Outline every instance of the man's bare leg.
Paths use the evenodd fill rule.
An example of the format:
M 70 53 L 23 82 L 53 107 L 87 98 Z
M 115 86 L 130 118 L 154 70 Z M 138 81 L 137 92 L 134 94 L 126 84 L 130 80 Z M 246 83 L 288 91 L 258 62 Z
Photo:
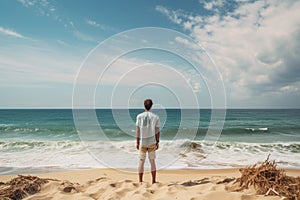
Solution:
M 156 167 L 155 160 L 153 159 L 149 159 L 151 167 L 152 180 L 152 184 L 155 183 L 156 183 Z
M 138 170 L 139 174 L 139 182 L 143 182 L 143 178 L 144 168 L 145 159 L 140 159 L 139 164 Z

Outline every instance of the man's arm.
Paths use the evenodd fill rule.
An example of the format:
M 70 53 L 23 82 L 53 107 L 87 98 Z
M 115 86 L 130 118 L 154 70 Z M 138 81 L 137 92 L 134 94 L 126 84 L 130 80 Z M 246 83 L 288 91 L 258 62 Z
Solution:
M 139 151 L 140 139 L 140 127 L 138 126 L 136 126 L 136 147 Z
M 159 128 L 156 127 L 155 130 L 156 128 L 156 135 L 155 133 L 156 143 L 158 143 L 160 138 L 160 133 Z
M 157 150 L 159 147 L 160 134 L 159 127 L 156 127 L 155 130 L 156 134 L 155 135 Z

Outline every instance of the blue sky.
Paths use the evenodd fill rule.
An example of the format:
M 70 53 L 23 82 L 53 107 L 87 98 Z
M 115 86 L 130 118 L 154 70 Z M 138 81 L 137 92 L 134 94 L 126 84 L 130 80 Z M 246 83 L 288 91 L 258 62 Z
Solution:
M 84 66 L 84 61 L 92 50 L 102 41 L 111 41 L 113 45 L 101 49 L 97 66 L 102 66 L 101 56 L 112 56 L 120 48 L 127 48 L 134 43 L 142 44 L 155 38 L 162 48 L 179 49 L 189 55 L 193 63 L 201 67 L 201 73 L 197 73 L 183 60 L 178 57 L 158 50 L 152 51 L 143 50 L 123 56 L 113 65 L 105 78 L 110 80 L 91 89 L 95 92 L 95 107 L 110 107 L 116 100 L 116 106 L 122 106 L 121 97 L 126 97 L 125 101 L 129 107 L 139 107 L 143 98 L 151 96 L 161 107 L 182 107 L 181 101 L 177 99 L 189 88 L 197 98 L 199 107 L 211 107 L 218 95 L 211 94 L 221 92 L 222 88 L 213 86 L 216 81 L 216 72 L 211 69 L 216 67 L 225 90 L 224 105 L 229 108 L 300 108 L 300 13 L 300 1 L 288 0 L 266 0 L 262 1 L 246 0 L 197 0 L 183 1 L 179 0 L 159 1 L 114 1 L 79 0 L 75 1 L 41 0 L 2 0 L 0 4 L 0 89 L 1 93 L 0 108 L 25 107 L 72 107 L 72 99 L 74 83 L 78 78 L 78 74 Z M 154 35 L 135 36 L 141 41 L 127 39 L 114 43 L 112 39 L 121 39 L 115 36 L 127 30 L 145 27 L 157 27 L 170 29 L 186 35 L 170 38 L 166 36 Z M 163 77 L 156 75 L 154 81 L 165 79 L 162 83 L 142 86 L 134 85 L 145 79 L 141 74 L 152 73 L 155 68 Z M 212 60 L 208 65 L 206 59 L 195 47 L 195 43 L 203 48 Z M 138 75 L 131 71 L 140 65 L 147 66 Z M 194 103 L 186 97 L 183 101 L 185 105 Z M 118 88 L 114 90 L 115 83 L 119 83 Z M 121 93 L 112 94 L 113 90 Z M 180 78 L 185 80 L 181 85 Z M 141 80 L 133 78 L 139 76 Z M 130 37 L 135 37 L 133 33 Z

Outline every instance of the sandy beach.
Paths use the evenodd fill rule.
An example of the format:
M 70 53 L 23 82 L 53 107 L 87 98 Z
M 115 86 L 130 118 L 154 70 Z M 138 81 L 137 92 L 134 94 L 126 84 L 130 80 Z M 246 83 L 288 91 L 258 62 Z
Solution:
M 159 170 L 157 176 L 159 182 L 151 185 L 151 177 L 149 172 L 145 173 L 143 183 L 138 183 L 137 179 L 137 175 L 134 170 L 98 169 L 91 169 L 89 170 L 78 170 L 74 171 L 40 174 L 35 174 L 31 175 L 41 178 L 46 178 L 48 182 L 41 186 L 40 192 L 26 197 L 27 200 L 50 199 L 102 199 L 191 199 L 237 199 L 245 199 L 249 200 L 254 199 L 282 199 L 277 196 L 270 196 L 256 195 L 254 188 L 252 188 L 238 192 L 233 192 L 238 184 L 233 184 L 235 179 L 241 176 L 238 169 L 204 170 Z M 300 175 L 300 170 L 291 170 L 287 170 L 287 175 L 296 177 Z M 18 176 L 0 176 L 0 182 L 6 182 Z M 0 190 L 5 187 L 2 183 Z

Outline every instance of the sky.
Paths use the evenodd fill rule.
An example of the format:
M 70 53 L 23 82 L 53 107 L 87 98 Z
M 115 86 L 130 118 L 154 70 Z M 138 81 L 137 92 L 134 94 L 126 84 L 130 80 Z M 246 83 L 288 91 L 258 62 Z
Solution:
M 141 107 L 144 98 L 153 98 L 157 107 L 250 108 L 300 108 L 300 0 L 189 0 L 185 1 L 177 0 L 152 1 L 138 0 L 125 1 L 107 0 L 78 0 L 74 1 L 60 0 L 1 0 L 0 8 L 0 108 L 59 108 L 84 107 Z

